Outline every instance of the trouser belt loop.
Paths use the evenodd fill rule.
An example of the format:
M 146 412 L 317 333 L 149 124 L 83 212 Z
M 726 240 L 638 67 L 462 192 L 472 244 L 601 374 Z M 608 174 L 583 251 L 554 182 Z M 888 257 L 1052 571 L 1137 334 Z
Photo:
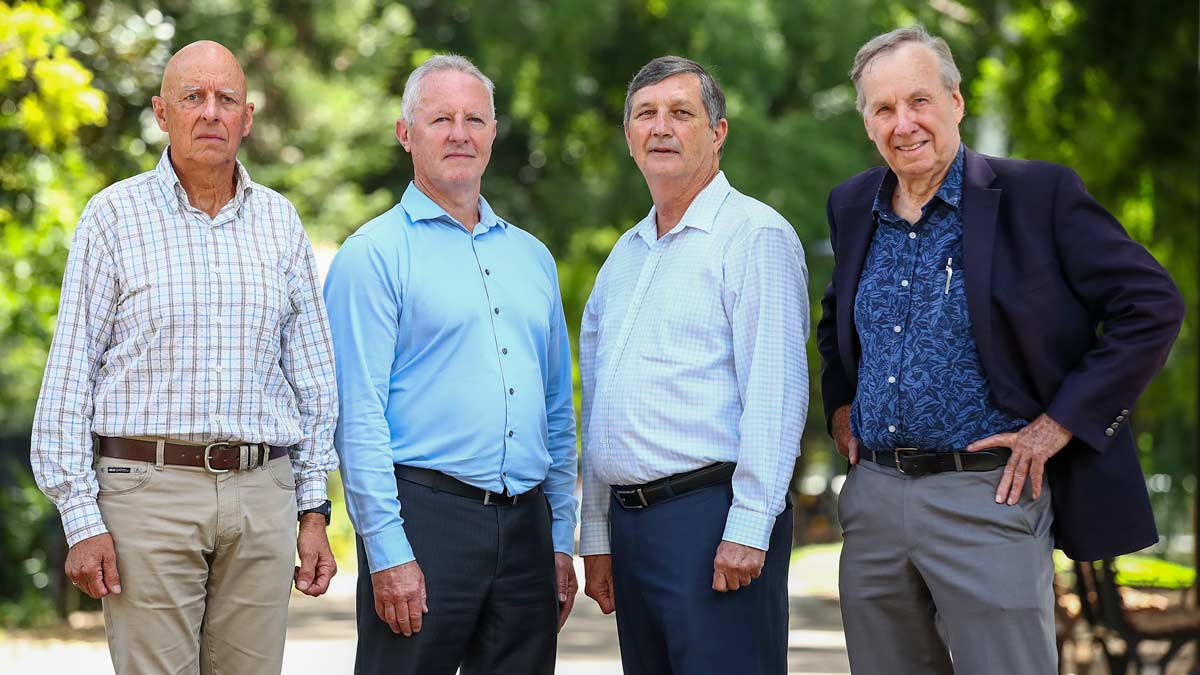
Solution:
M 164 453 L 165 447 L 165 441 L 161 439 L 156 441 L 155 456 L 155 469 L 161 471 L 165 465 Z
M 963 470 L 961 455 L 958 451 L 953 453 L 954 458 L 955 466 L 957 472 L 962 472 Z

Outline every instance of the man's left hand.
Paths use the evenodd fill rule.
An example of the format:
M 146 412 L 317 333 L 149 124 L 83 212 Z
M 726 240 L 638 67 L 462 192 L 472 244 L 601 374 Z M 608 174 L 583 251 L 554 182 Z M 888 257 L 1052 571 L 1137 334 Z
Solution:
M 1013 451 L 1006 466 L 995 497 L 996 503 L 1018 504 L 1027 476 L 1032 484 L 1032 497 L 1035 501 L 1041 495 L 1045 462 L 1064 447 L 1072 437 L 1072 433 L 1044 413 L 1030 424 L 1016 432 L 998 434 L 976 441 L 968 446 L 967 451 L 971 452 L 996 447 L 1008 447 Z
M 714 561 L 713 590 L 720 592 L 733 591 L 750 584 L 752 579 L 758 579 L 765 563 L 765 551 L 752 547 L 728 541 L 722 540 L 718 547 Z
M 571 554 L 555 552 L 556 591 L 560 609 L 558 624 L 558 631 L 562 628 L 572 610 L 578 588 L 578 584 Z
M 295 587 L 303 593 L 314 597 L 322 595 L 328 588 L 330 582 L 337 570 L 336 562 L 332 553 L 326 533 L 326 524 L 324 515 L 317 513 L 309 513 L 301 517 L 297 542 L 297 549 L 301 564 L 295 568 L 294 577 Z

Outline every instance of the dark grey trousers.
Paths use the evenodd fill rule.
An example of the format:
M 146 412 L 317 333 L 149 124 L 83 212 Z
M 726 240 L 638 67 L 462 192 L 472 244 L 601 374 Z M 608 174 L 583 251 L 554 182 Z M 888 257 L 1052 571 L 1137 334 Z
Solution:
M 425 578 L 429 612 L 424 616 L 422 630 L 410 637 L 395 634 L 376 614 L 370 574 L 362 541 L 358 541 L 359 572 L 357 598 L 358 643 L 355 670 L 356 675 L 452 675 L 461 667 L 461 675 L 540 675 L 554 672 L 558 610 L 549 504 L 542 494 L 510 506 L 484 505 L 480 502 L 401 480 L 397 482 L 406 533 Z
M 852 468 L 840 493 L 838 509 L 844 533 L 839 582 L 842 612 L 851 669 L 857 675 L 1053 675 L 1058 671 L 1053 612 L 1052 514 L 1048 484 L 1044 484 L 1040 499 L 1032 501 L 1028 484 L 1018 505 L 995 504 L 994 497 L 1004 468 L 986 472 L 949 472 L 913 478 L 865 460 Z

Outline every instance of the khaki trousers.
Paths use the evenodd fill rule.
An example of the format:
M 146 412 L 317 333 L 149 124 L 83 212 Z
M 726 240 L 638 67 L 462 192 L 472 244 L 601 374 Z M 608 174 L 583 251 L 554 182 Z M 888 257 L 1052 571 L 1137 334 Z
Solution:
M 839 582 L 842 614 L 851 671 L 856 675 L 1054 675 L 1058 672 L 1053 611 L 1052 513 L 1048 483 L 1044 482 L 1041 497 L 1033 502 L 1028 482 L 1017 505 L 995 504 L 994 496 L 1004 469 L 982 472 L 947 472 L 914 478 L 865 460 L 851 469 L 839 496 L 839 513 L 844 535 Z
M 251 675 L 280 673 L 295 552 L 296 522 L 295 484 L 288 456 L 271 460 L 266 467 L 213 475 L 204 469 L 98 457 L 96 468 L 100 489 L 97 502 L 114 541 L 123 593 L 104 597 L 103 606 L 110 652 L 117 675 Z

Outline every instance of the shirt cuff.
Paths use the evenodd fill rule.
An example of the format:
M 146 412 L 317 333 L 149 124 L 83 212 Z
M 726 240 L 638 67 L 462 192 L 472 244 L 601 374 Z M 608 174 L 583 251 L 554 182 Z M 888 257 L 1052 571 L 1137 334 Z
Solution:
M 62 503 L 59 508 L 68 547 L 73 546 L 80 541 L 101 534 L 108 532 L 95 498 L 89 495 L 85 495 Z
M 552 521 L 552 539 L 554 551 L 567 554 L 572 555 L 574 551 L 574 537 L 575 523 L 570 519 L 556 519 Z
M 416 559 L 402 524 L 381 531 L 370 537 L 363 537 L 364 545 L 367 555 L 369 571 L 373 573 L 410 562 Z
M 328 499 L 327 490 L 327 474 L 320 471 L 317 475 L 304 478 L 297 483 L 296 491 L 298 510 L 302 511 L 318 507 Z
M 723 540 L 748 546 L 765 551 L 769 548 L 770 536 L 775 524 L 776 516 L 767 515 L 747 508 L 738 504 L 734 504 L 729 511 L 723 536 Z
M 592 521 L 585 520 L 581 525 L 580 544 L 580 556 L 611 554 L 607 519 L 602 520 Z

